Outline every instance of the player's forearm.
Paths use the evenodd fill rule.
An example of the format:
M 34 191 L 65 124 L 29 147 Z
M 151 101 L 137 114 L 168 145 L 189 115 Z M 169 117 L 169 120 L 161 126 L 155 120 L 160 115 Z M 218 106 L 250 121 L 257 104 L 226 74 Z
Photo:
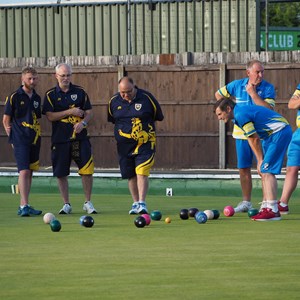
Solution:
M 11 131 L 11 126 L 4 126 L 6 134 L 8 135 L 6 136 L 9 136 Z
M 91 122 L 89 121 L 92 120 L 93 116 L 93 114 L 92 110 L 86 110 L 84 114 L 84 119 L 82 120 L 86 123 L 87 123 Z
M 52 122 L 61 120 L 62 119 L 66 118 L 70 116 L 79 116 L 79 117 L 83 116 L 83 112 L 84 113 L 80 108 L 74 107 L 75 108 L 70 108 L 63 111 L 57 112 L 47 112 L 46 115 L 48 120 Z
M 271 109 L 272 109 L 272 108 L 269 103 L 265 101 L 255 92 L 252 96 L 251 94 L 251 97 L 255 104 L 261 106 Z
M 5 115 L 3 117 L 3 126 L 8 137 L 10 135 L 11 129 L 11 120 L 9 116 Z
M 66 117 L 70 116 L 69 111 L 70 110 L 64 110 L 66 111 L 56 112 L 47 112 L 46 115 L 48 120 L 52 122 L 61 120 L 62 119 Z
M 258 162 L 263 160 L 263 152 L 260 140 L 260 139 L 255 133 L 255 135 L 248 137 L 248 142 Z

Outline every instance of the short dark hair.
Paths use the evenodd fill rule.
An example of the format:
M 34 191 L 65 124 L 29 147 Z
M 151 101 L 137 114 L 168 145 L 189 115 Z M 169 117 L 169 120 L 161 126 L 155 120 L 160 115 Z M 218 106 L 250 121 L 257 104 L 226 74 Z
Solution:
M 37 73 L 36 69 L 31 66 L 25 66 L 22 70 L 22 75 L 24 75 L 28 73 L 32 74 L 33 75 L 37 75 Z
M 214 113 L 218 107 L 219 107 L 221 111 L 226 111 L 227 106 L 228 107 L 231 107 L 232 109 L 234 108 L 236 104 L 232 99 L 228 98 L 223 98 L 219 100 L 214 104 Z

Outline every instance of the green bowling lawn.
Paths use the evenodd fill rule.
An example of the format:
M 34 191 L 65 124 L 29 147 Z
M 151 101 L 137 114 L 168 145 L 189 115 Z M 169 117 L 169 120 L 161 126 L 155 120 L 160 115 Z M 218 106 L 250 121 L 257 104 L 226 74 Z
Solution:
M 229 218 L 225 217 L 222 212 L 224 205 L 235 205 L 240 199 L 236 197 L 220 196 L 177 196 L 172 197 L 149 195 L 148 200 L 148 210 L 160 210 L 163 216 L 161 221 L 152 221 L 150 225 L 143 228 L 137 228 L 134 224 L 134 217 L 127 214 L 132 202 L 128 195 L 112 195 L 95 194 L 93 198 L 94 205 L 101 213 L 93 216 L 95 223 L 91 229 L 80 226 L 79 219 L 84 213 L 82 209 L 82 197 L 79 193 L 71 195 L 73 210 L 72 215 L 57 215 L 62 205 L 59 195 L 54 193 L 49 194 L 35 193 L 31 194 L 31 204 L 44 212 L 53 212 L 63 227 L 60 232 L 52 232 L 49 225 L 44 224 L 41 216 L 22 218 L 16 215 L 19 196 L 2 192 L 0 196 L 0 253 L 1 257 L 0 292 L 0 299 L 51 299 L 55 300 L 112 299 L 223 299 L 299 299 L 300 291 L 300 203 L 297 198 L 292 199 L 290 206 L 291 213 L 283 217 L 281 221 L 267 222 L 255 222 L 250 220 L 247 214 L 237 214 Z M 196 207 L 200 210 L 217 209 L 221 212 L 220 218 L 199 225 L 194 219 L 182 220 L 178 216 L 181 208 Z M 260 197 L 255 197 L 252 202 L 259 208 Z M 164 222 L 165 217 L 170 217 L 172 221 L 168 224 Z

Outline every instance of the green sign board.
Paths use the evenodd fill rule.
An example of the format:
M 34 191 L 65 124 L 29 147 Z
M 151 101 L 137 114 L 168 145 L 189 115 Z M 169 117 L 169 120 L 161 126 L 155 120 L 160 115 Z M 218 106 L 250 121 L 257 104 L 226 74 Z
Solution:
M 292 30 L 283 31 L 279 30 L 274 31 L 270 30 L 268 34 L 268 49 L 269 51 L 292 50 L 300 50 L 300 31 Z M 261 31 L 260 42 L 260 48 L 262 49 L 266 49 L 266 40 L 265 36 L 266 36 L 264 31 Z

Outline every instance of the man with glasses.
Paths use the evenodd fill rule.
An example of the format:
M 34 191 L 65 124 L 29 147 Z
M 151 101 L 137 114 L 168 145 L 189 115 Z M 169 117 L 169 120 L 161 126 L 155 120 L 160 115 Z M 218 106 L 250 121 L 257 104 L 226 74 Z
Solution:
M 96 214 L 97 212 L 91 201 L 94 167 L 94 163 L 89 138 L 87 132 L 87 127 L 89 122 L 92 118 L 92 107 L 88 95 L 82 87 L 71 83 L 72 71 L 71 66 L 65 63 L 61 63 L 55 67 L 55 76 L 57 80 L 57 85 L 53 88 L 46 92 L 43 105 L 43 113 L 52 124 L 52 135 L 51 142 L 53 174 L 57 178 L 59 189 L 64 203 L 63 208 L 58 212 L 61 214 L 71 214 L 72 208 L 69 199 L 69 193 L 68 176 L 70 172 L 71 161 L 74 160 L 78 167 L 78 172 L 81 177 L 85 197 L 85 201 L 83 205 L 83 210 L 90 214 Z
M 129 214 L 141 214 L 148 213 L 146 202 L 146 197 L 149 185 L 148 180 L 151 168 L 154 163 L 156 140 L 155 121 L 162 121 L 164 117 L 160 106 L 158 102 L 150 92 L 137 88 L 132 79 L 128 77 L 122 77 L 119 82 L 119 92 L 113 96 L 109 102 L 108 113 L 108 121 L 115 125 L 114 130 L 115 138 L 117 142 L 117 149 L 119 157 L 119 162 L 122 179 L 128 179 L 128 185 L 133 201 Z

